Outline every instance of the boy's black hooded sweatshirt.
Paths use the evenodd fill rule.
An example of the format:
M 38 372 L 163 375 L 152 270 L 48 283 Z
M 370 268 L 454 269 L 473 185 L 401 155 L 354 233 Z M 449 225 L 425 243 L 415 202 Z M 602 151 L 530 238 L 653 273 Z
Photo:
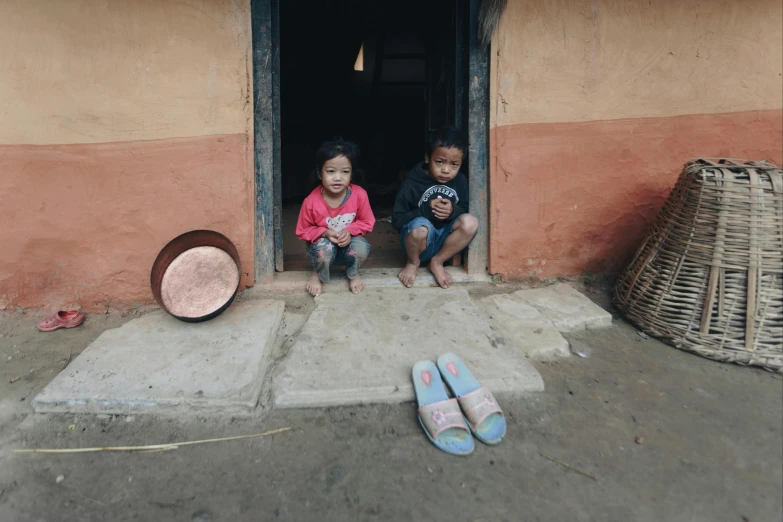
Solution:
M 399 230 L 416 217 L 423 217 L 429 220 L 436 228 L 440 229 L 447 223 L 468 212 L 468 185 L 466 177 L 460 172 L 451 180 L 446 183 L 439 183 L 430 176 L 425 163 L 419 163 L 410 171 L 397 194 L 393 210 L 392 224 L 394 229 Z M 431 199 L 440 197 L 450 200 L 454 209 L 452 215 L 446 220 L 440 220 L 435 217 L 429 203 Z

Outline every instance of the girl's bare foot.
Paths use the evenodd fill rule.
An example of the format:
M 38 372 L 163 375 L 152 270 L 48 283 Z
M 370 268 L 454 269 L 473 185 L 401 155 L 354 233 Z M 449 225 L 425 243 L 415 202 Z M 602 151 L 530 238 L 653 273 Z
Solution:
M 349 280 L 349 286 L 351 291 L 355 294 L 359 294 L 365 287 L 365 285 L 360 275 L 357 274 L 355 278 Z
M 311 296 L 315 297 L 321 294 L 322 284 L 320 280 L 319 276 L 317 272 L 312 272 L 310 276 L 306 285 L 306 289 Z
M 449 288 L 453 281 L 451 277 L 445 269 L 441 262 L 436 262 L 434 258 L 429 264 L 429 268 L 439 286 L 443 288 Z
M 404 268 L 399 272 L 398 277 L 405 287 L 411 288 L 417 276 L 418 266 L 408 262 Z

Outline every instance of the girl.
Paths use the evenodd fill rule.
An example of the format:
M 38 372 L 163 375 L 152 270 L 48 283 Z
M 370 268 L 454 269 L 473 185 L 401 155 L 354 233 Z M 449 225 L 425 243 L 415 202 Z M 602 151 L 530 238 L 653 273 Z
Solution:
M 330 281 L 330 267 L 334 262 L 345 263 L 350 289 L 355 294 L 361 292 L 365 286 L 358 272 L 359 267 L 369 254 L 370 244 L 363 236 L 373 229 L 375 221 L 365 189 L 350 183 L 360 155 L 357 144 L 339 138 L 322 143 L 316 154 L 316 174 L 321 183 L 305 199 L 301 208 L 296 229 L 297 236 L 307 242 L 307 257 L 314 269 L 305 287 L 312 297 L 320 295 L 323 282 Z

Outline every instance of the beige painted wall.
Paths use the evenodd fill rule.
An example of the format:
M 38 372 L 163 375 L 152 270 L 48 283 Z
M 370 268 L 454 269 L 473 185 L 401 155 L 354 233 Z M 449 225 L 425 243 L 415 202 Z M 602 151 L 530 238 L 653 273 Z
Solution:
M 506 278 L 543 277 L 621 271 L 643 239 L 688 158 L 703 156 L 766 159 L 780 163 L 783 156 L 783 4 L 780 0 L 511 0 L 493 41 L 491 74 L 490 191 L 490 271 Z
M 251 126 L 252 65 L 250 59 L 249 0 L 3 0 L 0 4 L 0 144 L 67 144 L 159 139 L 249 132 Z
M 219 231 L 229 237 L 239 249 L 243 269 L 242 286 L 254 284 L 254 196 L 250 0 L 0 0 L 0 224 L 0 308 L 16 306 L 53 309 L 78 305 L 88 311 L 152 301 L 148 272 L 159 250 L 180 233 L 203 228 Z
M 662 0 L 510 0 L 493 42 L 492 93 L 492 127 L 522 123 L 548 123 L 735 112 L 781 108 L 783 101 L 783 3 L 779 0 L 720 0 L 698 1 Z

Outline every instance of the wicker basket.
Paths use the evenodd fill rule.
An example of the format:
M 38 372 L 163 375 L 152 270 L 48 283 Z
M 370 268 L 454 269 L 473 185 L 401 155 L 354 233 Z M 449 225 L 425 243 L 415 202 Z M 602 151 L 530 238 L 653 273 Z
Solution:
M 770 163 L 728 159 L 697 159 L 688 162 L 658 217 L 652 230 L 617 283 L 614 292 L 614 304 L 638 327 L 674 346 L 716 360 L 763 367 L 776 372 L 783 372 L 783 171 Z

